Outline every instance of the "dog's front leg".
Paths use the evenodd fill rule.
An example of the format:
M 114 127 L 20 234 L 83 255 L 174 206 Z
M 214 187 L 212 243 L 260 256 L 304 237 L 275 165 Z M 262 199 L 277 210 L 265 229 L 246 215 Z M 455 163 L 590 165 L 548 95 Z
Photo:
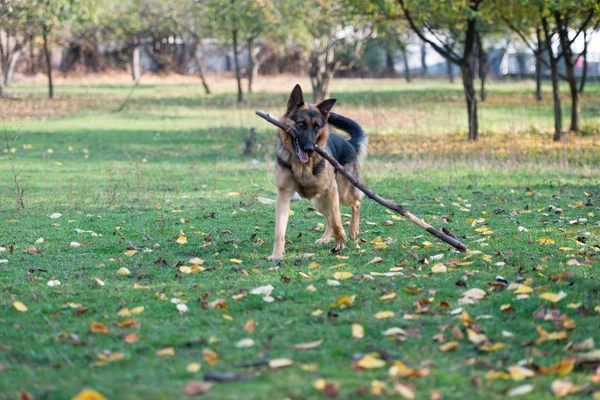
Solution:
M 338 252 L 346 247 L 347 238 L 341 221 L 339 201 L 337 190 L 337 186 L 334 181 L 333 185 L 333 189 L 328 194 L 329 199 L 330 203 L 330 219 L 335 240 L 336 244 L 332 252 Z
M 282 259 L 284 254 L 285 238 L 286 229 L 288 221 L 290 208 L 290 202 L 294 192 L 293 190 L 285 190 L 279 189 L 276 201 L 275 209 L 276 217 L 275 235 L 273 251 L 272 255 L 267 259 L 270 261 Z

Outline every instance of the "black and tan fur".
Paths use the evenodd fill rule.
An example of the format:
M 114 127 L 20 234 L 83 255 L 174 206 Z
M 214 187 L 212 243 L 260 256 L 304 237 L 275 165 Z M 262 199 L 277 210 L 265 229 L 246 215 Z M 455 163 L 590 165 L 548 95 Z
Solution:
M 359 235 L 359 224 L 362 193 L 341 175 L 335 173 L 333 167 L 313 150 L 315 144 L 329 152 L 348 171 L 359 179 L 361 164 L 366 155 L 368 139 L 361 127 L 353 121 L 330 111 L 337 99 L 329 99 L 315 105 L 305 103 L 300 86 L 296 84 L 289 98 L 286 111 L 281 121 L 296 130 L 296 139 L 282 129 L 278 131 L 276 178 L 278 193 L 276 201 L 276 222 L 274 248 L 270 260 L 278 260 L 283 258 L 284 253 L 285 235 L 289 214 L 291 199 L 295 191 L 303 198 L 311 199 L 314 207 L 326 218 L 327 226 L 323 235 L 316 243 L 329 243 L 333 235 L 335 242 L 334 252 L 345 248 L 346 238 L 340 215 L 340 203 L 352 208 L 349 236 L 353 241 Z M 350 134 L 351 139 L 347 140 L 329 131 L 331 125 Z

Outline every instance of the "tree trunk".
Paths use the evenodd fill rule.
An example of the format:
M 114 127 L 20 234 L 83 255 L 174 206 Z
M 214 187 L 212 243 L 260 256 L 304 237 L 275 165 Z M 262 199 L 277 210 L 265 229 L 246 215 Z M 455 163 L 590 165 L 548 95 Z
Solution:
M 23 51 L 23 47 L 21 47 L 13 53 L 12 57 L 8 66 L 7 72 L 6 70 L 5 73 L 5 79 L 4 77 L 5 82 L 4 82 L 6 86 L 10 85 L 10 84 L 12 80 L 16 64 Z
M 34 44 L 32 39 L 29 44 L 29 63 L 28 68 L 30 76 L 31 75 L 35 75 L 37 72 L 34 50 Z
M 252 88 L 254 76 L 255 69 L 254 40 L 252 37 L 247 40 L 248 62 L 247 72 L 248 88 L 248 93 L 252 93 Z
M 135 82 L 139 81 L 141 77 L 141 46 L 139 45 L 135 45 L 132 55 L 132 77 Z
M 404 66 L 404 74 L 406 82 L 409 83 L 411 82 L 411 78 L 410 69 L 408 61 L 408 57 L 406 45 L 402 44 L 400 47 L 401 52 Z
M 536 31 L 537 45 L 537 50 L 535 54 L 535 68 L 536 90 L 536 100 L 541 102 L 542 98 L 541 84 L 542 72 L 542 50 L 541 33 L 539 27 Z
M 211 94 L 210 90 L 207 84 L 205 77 L 201 60 L 197 53 L 196 47 L 194 46 L 192 50 L 193 52 L 193 59 L 197 69 L 206 94 Z
M 570 89 L 572 106 L 571 109 L 571 119 L 570 132 L 579 132 L 580 128 L 580 111 L 581 107 L 580 100 L 580 94 L 577 79 L 575 75 L 574 66 L 567 62 L 567 76 Z
M 43 33 L 43 46 L 45 57 L 47 70 L 48 82 L 48 90 L 49 90 L 48 94 L 50 99 L 54 99 L 54 90 L 52 78 L 52 70 L 51 55 L 48 46 L 48 36 L 47 38 L 48 33 L 45 27 Z
M 316 79 L 311 79 L 311 83 L 313 91 L 313 103 L 318 103 L 328 98 L 329 96 L 329 89 L 330 75 L 328 72 L 324 72 L 321 76 Z
M 560 13 L 556 12 L 554 13 L 558 34 L 563 54 L 563 58 L 566 71 L 566 79 L 569 85 L 571 97 L 571 117 L 570 132 L 578 132 L 580 128 L 580 107 L 578 81 L 575 72 L 576 59 L 575 58 L 572 51 L 571 42 L 568 35 L 568 30 L 565 21 Z
M 428 77 L 428 69 L 426 61 L 426 45 L 424 42 L 421 47 L 421 77 L 425 78 Z
M 483 103 L 486 99 L 487 95 L 485 90 L 485 86 L 487 77 L 488 69 L 488 56 L 483 46 L 483 43 L 478 32 L 477 36 L 478 52 L 479 69 L 480 87 L 480 98 Z
M 241 79 L 241 72 L 239 63 L 238 50 L 238 30 L 234 28 L 232 31 L 233 46 L 234 62 L 235 73 L 237 82 L 238 90 L 238 94 L 237 99 L 238 103 L 243 102 L 243 95 Z
M 463 84 L 468 113 L 469 132 L 468 139 L 475 142 L 478 138 L 478 129 L 477 106 L 477 99 L 474 84 L 473 72 L 470 63 L 467 63 L 461 66 Z
M 587 61 L 588 46 L 587 37 L 587 31 L 584 30 L 583 34 L 584 42 L 584 47 L 582 55 L 582 74 L 580 83 L 579 92 L 581 95 L 584 91 L 584 87 L 587 79 L 588 68 Z
M 453 67 L 452 63 L 448 60 L 446 60 L 447 66 L 447 74 L 449 78 L 450 83 L 454 83 L 454 78 Z
M 0 98 L 4 97 L 5 93 L 5 91 L 4 80 L 0 79 Z M 3 72 L 2 66 L 0 62 L 0 76 L 2 76 Z
M 554 109 L 555 130 L 553 138 L 554 141 L 560 141 L 562 138 L 562 113 L 561 108 L 559 86 L 558 61 L 553 53 L 551 35 L 549 31 L 547 17 L 542 17 L 541 21 L 544 32 L 546 48 L 548 55 L 550 65 L 552 86 Z
M 392 47 L 388 45 L 385 49 L 385 76 L 389 77 L 393 77 L 395 76 L 394 53 Z

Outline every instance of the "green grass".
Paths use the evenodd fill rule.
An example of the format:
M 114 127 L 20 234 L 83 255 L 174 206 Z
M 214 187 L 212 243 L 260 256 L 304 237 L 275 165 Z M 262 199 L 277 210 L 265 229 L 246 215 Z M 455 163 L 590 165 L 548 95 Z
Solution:
M 338 398 L 368 398 L 372 380 L 386 382 L 385 394 L 392 395 L 395 380 L 415 385 L 416 398 L 428 398 L 433 390 L 440 390 L 447 399 L 505 398 L 506 391 L 529 382 L 535 387 L 527 398 L 553 398 L 550 385 L 558 376 L 539 374 L 522 382 L 485 379 L 488 370 L 502 371 L 526 359 L 531 370 L 582 354 L 566 345 L 598 337 L 600 294 L 598 285 L 600 241 L 600 184 L 596 137 L 571 139 L 568 146 L 583 144 L 570 158 L 518 157 L 496 151 L 503 128 L 489 130 L 474 154 L 454 156 L 452 145 L 463 139 L 450 135 L 448 147 L 429 154 L 382 152 L 368 156 L 363 179 L 380 195 L 406 204 L 413 213 L 438 227 L 447 226 L 474 251 L 469 255 L 459 254 L 407 221 L 396 220 L 383 208 L 366 199 L 362 208 L 361 242 L 350 243 L 341 260 L 330 253 L 328 246 L 314 245 L 322 219 L 306 201 L 293 202 L 285 258 L 281 265 L 265 261 L 271 250 L 274 225 L 274 206 L 259 202 L 258 197 L 275 199 L 273 129 L 251 115 L 255 107 L 278 114 L 286 100 L 283 94 L 257 93 L 242 108 L 233 105 L 234 94 L 224 89 L 211 99 L 200 94 L 200 87 L 188 85 L 142 85 L 128 109 L 120 114 L 108 112 L 128 93 L 125 85 L 60 86 L 58 93 L 76 100 L 91 95 L 107 99 L 108 105 L 79 114 L 45 120 L 4 122 L 14 154 L 0 154 L 0 247 L 6 248 L 0 257 L 9 261 L 0 265 L 0 365 L 0 399 L 12 399 L 23 389 L 38 398 L 69 399 L 85 388 L 94 388 L 110 399 L 159 399 L 184 397 L 180 390 L 189 380 L 202 380 L 204 372 L 246 372 L 254 376 L 250 381 L 214 384 L 210 399 L 317 398 L 324 395 L 312 386 L 318 378 L 340 383 Z M 425 121 L 432 135 L 461 132 L 459 125 L 434 126 L 435 117 L 455 108 L 462 118 L 462 96 L 455 106 L 450 97 L 461 93 L 458 87 L 435 83 L 381 88 L 373 83 L 342 81 L 332 90 L 340 99 L 340 113 L 347 107 L 358 115 L 408 115 L 438 104 Z M 530 96 L 522 86 L 513 83 L 492 87 L 489 107 L 482 108 L 482 126 L 501 127 L 499 121 L 524 106 L 514 98 Z M 466 338 L 466 329 L 450 311 L 458 308 L 461 295 L 470 288 L 484 289 L 490 297 L 465 307 L 476 327 L 494 343 L 506 344 L 496 352 L 484 352 Z M 566 340 L 535 343 L 537 325 L 550 332 L 561 331 L 559 322 L 534 318 L 539 307 L 552 308 L 539 293 L 568 293 L 554 308 L 575 322 Z M 446 325 L 457 326 L 465 335 L 455 352 L 441 352 L 433 338 Z M 406 145 L 419 146 L 431 136 L 413 135 L 405 127 L 380 125 L 378 130 Z M 534 292 L 526 299 L 517 299 L 511 290 L 491 291 L 498 274 L 511 283 L 529 280 Z M 352 359 L 375 351 L 390 357 L 386 368 L 356 371 Z M 237 363 L 280 357 L 293 359 L 294 366 L 281 370 L 236 367 Z M 430 368 L 429 376 L 418 378 L 391 378 L 387 370 L 396 359 L 413 368 Z M 597 392 L 600 387 L 589 382 L 594 370 L 577 362 L 575 370 L 563 378 Z M 131 317 L 141 322 L 141 328 L 119 328 L 119 309 L 145 306 L 145 312 Z M 244 135 L 250 123 L 258 128 L 258 148 L 253 156 L 242 157 Z M 275 287 L 272 304 L 251 293 L 236 302 L 231 297 L 269 283 Z M 204 259 L 205 272 L 184 275 L 177 268 L 194 256 Z M 403 341 L 386 338 L 381 332 L 391 327 L 410 329 L 416 334 Z M 96 355 L 107 350 L 125 354 L 125 359 L 95 367 Z M 26 209 L 17 208 L 11 162 L 19 173 Z M 402 268 L 400 276 L 361 280 L 362 274 L 387 272 L 392 268 Z M 353 307 L 331 309 L 333 301 L 343 295 L 356 295 Z M 585 102 L 583 118 L 598 124 L 597 103 Z M 349 271 L 355 276 L 332 287 L 326 282 L 338 271 Z M 210 367 L 201 354 L 208 347 L 220 355 L 218 364 Z M 366 336 L 359 341 L 351 337 L 351 325 L 363 324 Z M 226 300 L 229 312 L 202 306 L 220 298 Z M 104 323 L 110 334 L 90 334 L 90 322 Z M 543 133 L 537 146 L 548 155 L 561 149 L 545 147 L 550 136 Z M 186 300 L 190 312 L 181 316 L 171 298 Z M 293 345 L 323 339 L 315 350 L 297 350 Z M 21 84 L 17 90 L 31 91 L 33 103 L 44 89 Z M 545 103 L 537 107 L 542 128 L 550 109 Z M 202 363 L 202 370 L 194 375 L 185 371 L 190 362 Z M 121 338 L 135 331 L 141 341 L 127 345 Z M 255 347 L 237 349 L 236 342 L 252 337 Z M 256 331 L 247 334 L 242 327 L 248 319 L 255 319 Z M 158 357 L 155 351 L 173 346 L 175 356 Z M 447 273 L 431 273 L 433 265 L 442 262 L 449 268 Z M 375 312 L 395 311 L 392 319 L 374 319 Z M 78 316 L 68 303 L 79 303 L 89 310 Z M 15 300 L 23 302 L 29 310 L 21 314 L 12 305 Z M 129 242 L 141 250 L 132 256 L 125 255 Z M 416 302 L 431 298 L 433 303 L 418 311 Z M 62 334 L 76 334 L 82 343 L 77 346 Z M 418 260 L 442 254 L 441 259 L 424 264 Z M 557 282 L 550 277 L 565 272 L 573 274 Z M 397 291 L 395 299 L 382 301 L 379 296 Z M 389 243 L 387 248 L 376 249 L 377 237 Z M 501 306 L 510 303 L 517 311 L 502 313 Z M 122 266 L 132 271 L 127 277 L 116 273 Z M 302 370 L 304 364 L 317 364 L 317 371 Z M 188 244 L 174 242 L 184 231 Z M 48 280 L 61 280 L 61 286 L 48 287 Z M 34 245 L 41 255 L 23 252 Z M 540 244 L 540 238 L 551 238 L 555 244 Z M 589 97 L 596 98 L 598 91 L 591 85 Z M 485 224 L 494 233 L 476 231 Z M 381 257 L 383 262 L 368 264 L 374 257 Z M 449 225 L 440 224 L 443 216 L 449 217 Z M 562 215 L 548 209 L 560 206 Z M 150 287 L 135 291 L 134 284 Z M 506 141 L 505 148 L 521 143 Z M 453 341 L 449 327 L 444 336 Z M 575 258 L 579 266 L 566 265 Z

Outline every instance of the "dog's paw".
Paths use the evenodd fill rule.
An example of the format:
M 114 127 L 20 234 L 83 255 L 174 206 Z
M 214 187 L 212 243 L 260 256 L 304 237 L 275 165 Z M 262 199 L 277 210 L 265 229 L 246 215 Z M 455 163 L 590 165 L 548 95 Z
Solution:
M 331 237 L 322 237 L 314 242 L 316 243 L 314 244 L 326 244 L 330 242 L 331 241 Z
M 349 238 L 353 241 L 357 239 L 358 239 L 359 233 L 359 231 L 357 230 L 355 231 L 350 231 L 349 234 Z
M 336 245 L 331 251 L 332 253 L 336 254 L 338 253 L 345 248 L 346 248 L 346 244 L 344 243 L 336 243 Z
M 271 261 L 275 261 L 282 260 L 283 258 L 283 253 L 274 253 L 266 260 Z

